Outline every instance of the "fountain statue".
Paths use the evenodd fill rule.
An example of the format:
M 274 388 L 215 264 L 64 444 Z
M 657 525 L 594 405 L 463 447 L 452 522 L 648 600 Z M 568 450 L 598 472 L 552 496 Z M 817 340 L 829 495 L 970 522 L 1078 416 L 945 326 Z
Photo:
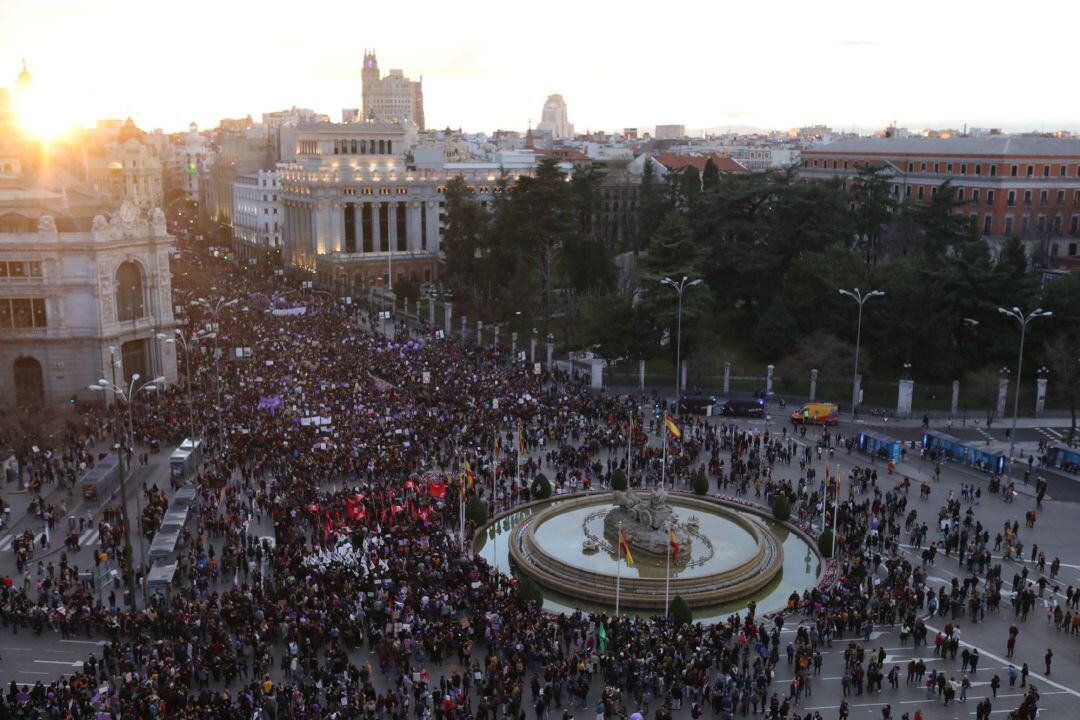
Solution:
M 614 545 L 618 543 L 617 534 L 620 526 L 632 550 L 642 551 L 651 555 L 664 557 L 668 551 L 669 540 L 668 529 L 672 531 L 679 546 L 679 563 L 690 559 L 692 539 L 687 527 L 678 525 L 671 506 L 667 504 L 666 491 L 660 490 L 640 495 L 628 488 L 625 492 L 615 491 L 614 496 L 617 507 L 609 512 L 604 519 L 604 533 Z

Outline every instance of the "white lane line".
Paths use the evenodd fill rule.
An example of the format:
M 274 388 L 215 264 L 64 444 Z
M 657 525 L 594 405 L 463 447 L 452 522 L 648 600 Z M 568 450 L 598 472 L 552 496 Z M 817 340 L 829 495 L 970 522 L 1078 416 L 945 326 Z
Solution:
M 21 670 L 17 672 L 21 674 L 42 675 L 52 675 L 52 673 L 37 671 L 29 671 Z
M 102 646 L 108 644 L 108 641 L 98 640 L 85 641 L 83 640 L 75 640 L 63 639 L 58 642 L 64 643 L 97 645 Z
M 0 551 L 6 551 L 12 548 L 13 541 L 14 537 L 11 533 L 0 538 Z
M 35 663 L 44 664 L 51 664 L 64 665 L 74 667 L 80 667 L 83 665 L 83 661 L 71 661 L 49 660 L 34 660 Z

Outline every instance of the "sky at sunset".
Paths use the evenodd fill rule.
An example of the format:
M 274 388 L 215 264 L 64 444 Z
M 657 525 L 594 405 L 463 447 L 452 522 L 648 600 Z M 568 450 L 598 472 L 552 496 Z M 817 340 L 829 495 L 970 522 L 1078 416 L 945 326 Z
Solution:
M 0 5 L 0 86 L 12 86 L 24 56 L 34 77 L 36 93 L 49 112 L 88 126 L 101 117 L 133 116 L 140 127 L 179 130 L 192 121 L 209 128 L 222 119 L 301 105 L 340 119 L 341 108 L 360 106 L 359 72 L 364 48 L 375 48 L 381 69 L 400 68 L 413 79 L 423 76 L 428 126 L 471 130 L 520 129 L 537 122 L 547 94 L 562 93 L 577 131 L 679 123 L 695 128 L 743 125 L 781 129 L 822 122 L 837 128 L 877 128 L 894 121 L 912 128 L 954 126 L 1002 127 L 1008 130 L 1080 128 L 1080 95 L 1072 91 L 1073 44 L 1062 29 L 1076 27 L 1080 18 L 1078 2 L 985 3 L 840 1 L 748 3 L 700 2 L 427 2 L 190 0 L 180 3 L 105 0 L 1 0 Z

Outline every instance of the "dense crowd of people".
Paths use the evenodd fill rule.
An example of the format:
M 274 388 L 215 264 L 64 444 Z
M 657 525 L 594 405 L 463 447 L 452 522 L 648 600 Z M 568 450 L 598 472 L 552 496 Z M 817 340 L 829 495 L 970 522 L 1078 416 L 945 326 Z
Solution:
M 199 504 L 181 535 L 172 593 L 132 612 L 126 607 L 122 576 L 104 599 L 69 557 L 92 522 L 98 530 L 95 564 L 120 553 L 124 518 L 114 510 L 78 519 L 47 491 L 67 487 L 96 460 L 95 449 L 123 433 L 127 408 L 120 404 L 88 413 L 56 449 L 26 459 L 19 480 L 41 495 L 31 512 L 75 538 L 55 562 L 35 562 L 32 546 L 22 558 L 23 578 L 8 578 L 0 592 L 0 621 L 8 631 L 107 639 L 74 676 L 11 688 L 0 699 L 0 717 L 97 718 L 378 718 L 547 720 L 555 713 L 668 720 L 676 713 L 819 720 L 819 711 L 799 711 L 820 680 L 824 648 L 843 647 L 843 718 L 851 696 L 917 683 L 942 702 L 964 701 L 979 664 L 965 648 L 962 679 L 920 663 L 889 667 L 884 650 L 869 643 L 873 626 L 897 626 L 901 639 L 957 657 L 961 620 L 976 623 L 999 610 L 1007 582 L 990 552 L 993 531 L 974 517 L 974 496 L 950 497 L 935 512 L 925 492 L 916 510 L 901 479 L 869 467 L 842 474 L 822 471 L 851 441 L 825 430 L 797 438 L 783 429 L 751 430 L 685 417 L 680 438 L 659 443 L 663 420 L 643 399 L 597 393 L 564 374 L 540 373 L 494 349 L 483 349 L 403 325 L 391 338 L 359 309 L 314 292 L 281 293 L 274 277 L 256 277 L 223 263 L 190 256 L 175 264 L 175 298 L 189 332 L 214 324 L 214 336 L 181 348 L 181 383 L 138 401 L 133 434 L 142 445 L 175 446 L 196 426 L 206 440 L 204 463 L 194 478 Z M 543 472 L 558 493 L 609 487 L 617 470 L 644 488 L 666 481 L 684 489 L 702 472 L 716 492 L 769 506 L 779 496 L 787 497 L 793 522 L 808 530 L 836 526 L 836 558 L 820 585 L 792 595 L 782 612 L 762 616 L 754 606 L 711 625 L 589 612 L 545 614 L 522 596 L 516 581 L 471 554 L 460 535 L 459 496 L 482 497 L 489 515 L 532 499 L 531 479 Z M 1010 585 L 1018 624 L 1056 580 L 1035 558 Z M 135 530 L 152 534 L 168 506 L 165 488 L 142 484 L 143 513 Z M 959 557 L 970 575 L 934 589 L 927 573 L 937 554 Z M 1080 632 L 1080 591 L 1069 588 L 1069 602 L 1047 611 L 1064 633 Z M 1019 718 L 1033 718 L 1040 699 L 1023 666 L 1025 697 L 1013 708 Z M 1013 524 L 996 537 L 1015 546 L 1024 530 Z M 775 673 L 785 664 L 793 677 L 780 684 Z M 258 534 L 265 518 L 273 534 Z

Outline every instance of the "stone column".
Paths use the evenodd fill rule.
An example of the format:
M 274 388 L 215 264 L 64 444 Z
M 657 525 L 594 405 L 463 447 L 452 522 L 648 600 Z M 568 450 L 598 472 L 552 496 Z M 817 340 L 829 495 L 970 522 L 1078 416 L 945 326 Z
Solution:
M 680 394 L 685 393 L 687 382 L 687 378 L 688 360 L 682 360 L 681 363 L 679 376 L 680 384 Z
M 333 207 L 334 225 L 334 236 L 332 246 L 335 252 L 343 252 L 345 245 L 345 238 L 346 234 L 345 223 L 345 206 L 341 203 L 335 203 Z
M 372 230 L 372 247 L 374 253 L 378 253 L 382 250 L 381 225 L 380 221 L 381 217 L 382 207 L 381 203 L 376 202 L 371 204 Z
M 429 202 L 426 215 L 427 217 L 427 252 L 438 252 L 440 245 L 439 230 L 438 209 L 435 202 Z
M 546 344 L 546 366 L 548 373 L 552 372 L 553 368 L 553 356 L 554 344 L 550 339 Z
M 952 382 L 952 392 L 950 410 L 951 416 L 955 417 L 958 412 L 958 407 L 960 383 L 958 380 Z
M 476 341 L 477 345 L 482 347 L 483 343 L 482 338 L 483 322 L 479 320 L 476 323 Z
M 392 202 L 386 204 L 386 210 L 388 214 L 388 230 L 387 247 L 390 252 L 396 252 L 398 248 L 398 237 L 397 210 L 398 203 Z
M 535 334 L 530 338 L 530 358 L 529 363 L 536 363 L 535 356 L 536 354 L 537 338 Z
M 730 392 L 730 384 L 731 362 L 727 360 L 724 364 L 723 381 L 723 391 L 725 394 Z
M 435 306 L 436 304 L 434 298 L 428 298 L 428 306 L 429 324 L 433 329 L 435 325 Z
M 813 403 L 816 399 L 816 389 L 818 374 L 818 369 L 812 369 L 810 375 L 810 384 L 809 401 Z
M 639 389 L 644 391 L 645 385 L 645 375 L 646 363 L 644 359 L 639 359 Z
M 770 363 L 767 367 L 766 386 L 765 390 L 766 396 L 766 403 L 772 395 L 773 389 L 773 381 L 775 366 Z
M 409 251 L 417 251 L 421 250 L 421 211 L 419 203 L 415 202 L 410 202 L 407 207 L 406 215 L 407 221 L 406 246 Z
M 897 410 L 896 414 L 898 418 L 905 418 L 910 417 L 912 409 L 912 405 L 914 381 L 909 377 L 899 380 Z
M 591 387 L 594 389 L 601 389 L 603 386 L 603 362 L 596 360 L 590 360 L 591 370 Z
M 498 351 L 498 342 L 500 331 L 500 325 L 496 324 L 493 327 L 493 344 L 492 346 L 494 350 Z
M 358 202 L 353 204 L 354 210 L 354 216 L 355 252 L 363 254 L 364 250 L 363 219 L 363 204 Z
M 511 333 L 511 358 L 513 362 L 517 362 L 517 354 L 516 349 L 518 334 L 516 331 Z
M 999 378 L 997 403 L 996 410 L 997 417 L 1004 417 L 1006 412 L 1006 406 L 1009 382 L 1009 377 L 1007 372 L 1003 372 Z
M 1037 378 L 1037 392 L 1035 410 L 1035 414 L 1038 418 L 1044 413 L 1045 407 L 1046 395 L 1048 379 L 1045 373 L 1041 372 Z
M 467 316 L 463 315 L 461 319 L 461 336 L 463 341 L 467 340 Z
M 445 303 L 444 308 L 444 334 L 446 339 L 450 339 L 452 332 L 452 303 Z

